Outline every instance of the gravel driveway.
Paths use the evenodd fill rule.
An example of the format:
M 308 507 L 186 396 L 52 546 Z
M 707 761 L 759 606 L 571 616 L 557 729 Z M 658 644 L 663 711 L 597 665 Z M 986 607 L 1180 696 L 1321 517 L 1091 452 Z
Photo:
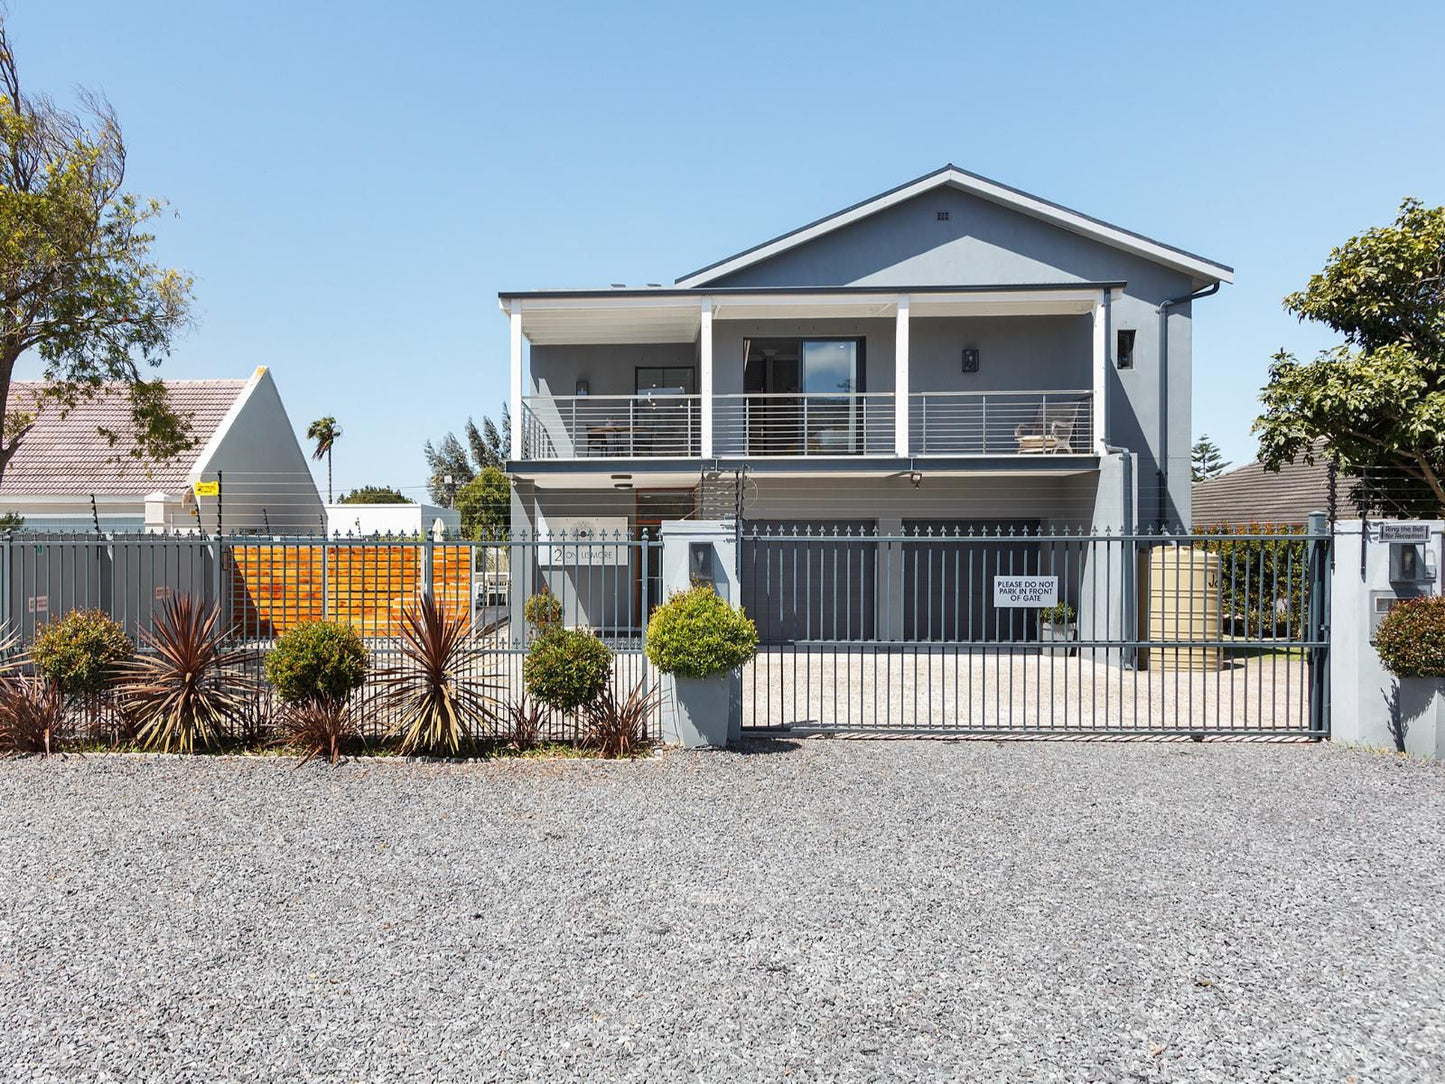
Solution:
M 293 771 L 288 760 L 95 756 L 0 764 L 0 1078 L 114 1080 L 834 1079 L 1423 1081 L 1445 1078 L 1445 767 L 1326 746 L 805 741 L 760 743 L 745 753 L 666 754 L 635 764 L 548 761 L 458 765 L 363 762 Z

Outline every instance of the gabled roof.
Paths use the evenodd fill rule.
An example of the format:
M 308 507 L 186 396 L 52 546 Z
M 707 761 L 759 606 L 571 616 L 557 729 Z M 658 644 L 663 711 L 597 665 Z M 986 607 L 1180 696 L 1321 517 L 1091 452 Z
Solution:
M 179 493 L 187 489 L 191 471 L 252 380 L 166 380 L 169 406 L 190 423 L 193 447 L 161 463 L 136 456 L 128 386 L 120 382 L 104 384 L 98 394 L 66 411 L 53 400 L 43 400 L 33 428 L 22 438 L 15 455 L 6 468 L 0 494 L 29 495 L 145 494 L 156 491 Z M 20 381 L 11 385 L 10 411 L 33 409 L 43 385 L 37 381 Z M 101 429 L 116 433 L 118 440 L 112 445 Z
M 1253 523 L 1303 525 L 1311 512 L 1327 512 L 1329 507 L 1329 467 L 1321 444 L 1316 446 L 1314 464 L 1306 464 L 1302 456 L 1293 462 L 1284 464 L 1278 473 L 1269 472 L 1258 462 L 1246 464 L 1192 486 L 1192 519 L 1198 527 L 1225 525 L 1242 526 Z
M 1098 219 L 948 164 L 909 182 L 676 279 L 678 287 L 700 287 L 931 190 L 948 185 L 1092 239 L 1186 273 L 1204 282 L 1233 282 L 1233 268 Z

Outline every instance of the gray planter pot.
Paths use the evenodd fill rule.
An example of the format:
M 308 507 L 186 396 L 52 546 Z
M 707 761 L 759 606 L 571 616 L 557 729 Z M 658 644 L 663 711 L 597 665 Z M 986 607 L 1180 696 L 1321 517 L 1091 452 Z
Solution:
M 1073 622 L 1059 624 L 1043 621 L 1039 623 L 1038 632 L 1039 639 L 1045 653 L 1072 656 L 1077 653 L 1077 647 L 1071 646 L 1077 639 L 1077 624 Z
M 1435 678 L 1397 678 L 1395 695 L 1387 700 L 1389 727 L 1397 748 L 1416 755 L 1445 757 L 1445 679 Z
M 740 677 L 735 671 L 703 679 L 693 679 L 668 675 L 669 688 L 663 715 L 663 742 L 690 748 L 722 747 L 740 735 Z

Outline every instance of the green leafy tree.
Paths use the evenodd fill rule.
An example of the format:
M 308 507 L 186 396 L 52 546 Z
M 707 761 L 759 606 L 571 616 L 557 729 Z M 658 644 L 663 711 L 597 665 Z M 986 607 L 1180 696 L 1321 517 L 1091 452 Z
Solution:
M 411 503 L 404 495 L 395 489 L 385 486 L 362 486 L 343 495 L 337 503 L 344 504 L 402 504 Z
M 498 466 L 486 466 L 456 494 L 456 507 L 461 514 L 463 537 L 493 541 L 505 536 L 510 527 L 511 499 L 510 479 Z
M 1231 464 L 1224 459 L 1219 447 L 1206 435 L 1201 435 L 1200 439 L 1193 446 L 1191 455 L 1192 475 L 1193 482 L 1197 483 L 1222 474 Z
M 1323 270 L 1310 278 L 1307 288 L 1284 299 L 1285 308 L 1303 320 L 1317 321 L 1340 333 L 1346 342 L 1303 363 L 1284 350 L 1275 355 L 1262 396 L 1264 411 L 1256 423 L 1261 461 L 1272 471 L 1300 456 L 1313 463 L 1317 439 L 1344 472 L 1387 479 L 1396 489 L 1394 506 L 1412 514 L 1438 514 L 1445 506 L 1445 288 L 1445 207 L 1427 208 L 1414 199 L 1406 199 L 1392 224 L 1367 230 L 1333 250 Z
M 189 317 L 192 280 L 180 271 L 160 266 L 150 254 L 155 239 L 145 224 L 164 213 L 164 202 L 123 192 L 128 153 L 115 112 L 101 97 L 82 91 L 80 113 L 63 110 L 48 97 L 23 92 L 4 17 L 0 11 L 0 399 L 4 420 L 0 433 L 0 477 L 39 414 L 48 408 L 64 412 L 105 391 L 106 382 L 121 382 L 129 388 L 131 434 L 99 430 L 112 444 L 129 435 L 134 457 L 162 461 L 194 445 L 189 419 L 170 410 L 163 382 L 144 379 L 145 366 L 159 366 Z M 17 360 L 33 349 L 43 364 L 43 388 L 37 397 L 12 404 L 11 394 Z
M 334 417 L 326 416 L 312 422 L 307 428 L 307 438 L 315 443 L 312 455 L 313 460 L 318 461 L 324 457 L 327 465 L 327 502 L 331 504 L 333 499 L 332 478 L 332 455 L 335 443 L 342 435 L 342 430 Z
M 423 450 L 429 469 L 428 487 L 431 500 L 438 504 L 449 504 L 452 498 L 485 467 L 503 468 L 509 454 L 511 434 L 511 422 L 509 406 L 503 403 L 500 425 L 485 416 L 480 430 L 469 417 L 463 429 L 464 442 L 449 432 L 434 445 L 430 440 L 425 443 Z M 454 479 L 450 485 L 446 481 L 447 475 Z

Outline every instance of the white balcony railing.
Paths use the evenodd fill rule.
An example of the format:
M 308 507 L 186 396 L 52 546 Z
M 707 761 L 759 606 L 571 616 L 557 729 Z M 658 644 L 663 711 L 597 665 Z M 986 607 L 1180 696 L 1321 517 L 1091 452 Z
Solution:
M 1093 395 L 1087 389 L 1019 392 L 913 392 L 909 397 L 909 454 L 934 456 L 1083 455 L 1092 453 Z M 713 455 L 719 456 L 793 457 L 895 456 L 895 395 L 890 392 L 835 394 L 746 393 L 713 397 Z M 523 399 L 523 456 L 530 460 L 609 458 L 698 458 L 702 453 L 700 396 L 655 393 L 630 396 L 534 396 Z
M 919 455 L 1091 454 L 1093 395 L 1088 389 L 1026 392 L 917 392 L 910 395 L 910 436 L 912 452 Z
M 894 451 L 894 396 L 892 392 L 874 393 L 807 394 L 795 393 L 757 393 L 722 395 L 714 397 L 714 447 L 717 455 L 800 456 L 892 455 Z
M 637 395 L 535 396 L 523 399 L 523 456 L 528 459 L 620 458 L 645 457 L 684 458 L 700 456 L 700 396 L 658 393 Z

